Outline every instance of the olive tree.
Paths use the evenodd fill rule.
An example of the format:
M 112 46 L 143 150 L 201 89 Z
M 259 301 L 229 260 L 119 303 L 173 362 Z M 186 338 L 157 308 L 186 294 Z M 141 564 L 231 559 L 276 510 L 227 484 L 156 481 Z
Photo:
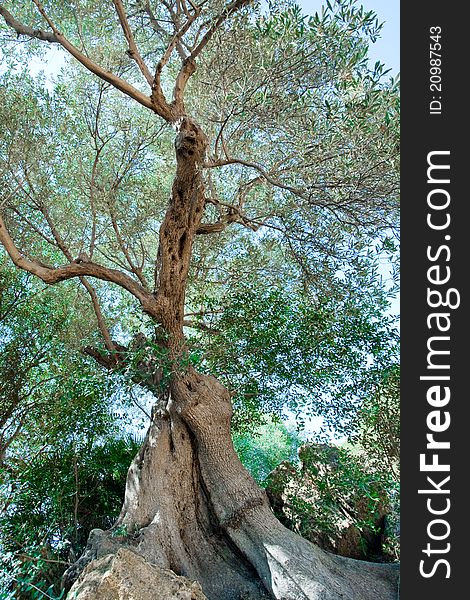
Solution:
M 371 241 L 388 244 L 396 226 L 398 105 L 396 83 L 384 83 L 381 65 L 367 69 L 367 44 L 380 32 L 376 18 L 348 0 L 307 19 L 292 2 L 271 3 L 268 11 L 251 0 L 191 0 L 79 2 L 23 0 L 1 3 L 5 61 L 21 61 L 20 55 L 44 54 L 44 44 L 58 45 L 73 61 L 67 67 L 74 76 L 53 95 L 42 93 L 12 69 L 4 79 L 0 241 L 15 265 L 50 285 L 76 279 L 88 295 L 103 342 L 87 345 L 84 351 L 110 372 L 124 373 L 156 396 L 148 434 L 129 470 L 123 509 L 112 531 L 93 536 L 82 564 L 110 547 L 129 546 L 150 562 L 200 581 L 207 598 L 371 599 L 396 597 L 396 570 L 389 566 L 361 563 L 326 553 L 282 526 L 273 515 L 266 496 L 238 460 L 231 441 L 232 391 L 197 366 L 187 334 L 189 327 L 205 332 L 211 327 L 203 318 L 216 310 L 204 302 L 204 290 L 217 288 L 226 276 L 244 278 L 243 247 L 271 248 L 283 257 L 266 276 L 320 299 L 330 293 L 339 293 L 352 264 L 360 266 Z M 132 330 L 121 309 L 125 293 L 147 324 L 145 333 L 126 337 L 122 330 Z

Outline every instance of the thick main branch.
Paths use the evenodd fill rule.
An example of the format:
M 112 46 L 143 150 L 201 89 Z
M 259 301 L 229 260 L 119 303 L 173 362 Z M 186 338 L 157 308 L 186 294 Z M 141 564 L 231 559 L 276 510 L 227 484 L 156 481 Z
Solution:
M 80 259 L 59 267 L 52 267 L 44 264 L 37 260 L 27 258 L 16 246 L 9 232 L 1 215 L 0 216 L 0 240 L 14 264 L 19 268 L 36 276 L 49 285 L 77 277 L 89 276 L 114 283 L 126 290 L 138 299 L 144 311 L 157 318 L 159 317 L 158 305 L 153 295 L 145 289 L 142 285 L 126 274 L 118 270 L 109 268 L 94 262 Z
M 199 126 L 190 119 L 185 118 L 181 121 L 175 143 L 177 170 L 173 185 L 170 203 L 160 229 L 158 257 L 155 274 L 155 293 L 157 301 L 162 308 L 162 323 L 167 332 L 176 339 L 181 338 L 184 318 L 184 299 L 194 237 L 200 224 L 205 204 L 203 183 L 201 173 L 201 166 L 204 160 L 207 144 L 207 138 Z

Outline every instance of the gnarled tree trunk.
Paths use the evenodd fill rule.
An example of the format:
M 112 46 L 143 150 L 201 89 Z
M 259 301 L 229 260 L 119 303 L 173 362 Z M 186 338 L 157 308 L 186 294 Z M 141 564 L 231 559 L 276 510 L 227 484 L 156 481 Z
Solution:
M 397 568 L 391 565 L 381 565 L 340 557 L 327 553 L 285 528 L 273 515 L 266 496 L 241 464 L 233 448 L 230 433 L 231 406 L 229 393 L 216 379 L 191 372 L 172 383 L 166 410 L 154 415 L 145 442 L 129 470 L 123 509 L 114 529 L 124 534 L 112 542 L 127 545 L 151 563 L 166 568 L 199 582 L 209 600 L 227 600 L 276 598 L 286 600 L 391 600 L 397 598 Z M 103 553 L 110 551 L 107 545 L 112 539 L 109 532 L 100 542 L 104 547 L 95 549 Z

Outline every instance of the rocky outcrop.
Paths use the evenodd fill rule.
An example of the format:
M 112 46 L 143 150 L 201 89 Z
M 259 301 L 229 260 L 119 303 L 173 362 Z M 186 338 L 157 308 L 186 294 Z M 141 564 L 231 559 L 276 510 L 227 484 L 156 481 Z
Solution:
M 384 554 L 382 546 L 384 534 L 385 521 L 389 508 L 384 489 L 377 490 L 377 499 L 371 508 L 370 499 L 350 488 L 336 486 L 338 470 L 342 468 L 340 458 L 339 449 L 325 445 L 307 444 L 299 449 L 300 466 L 297 467 L 286 461 L 282 463 L 269 475 L 266 489 L 273 511 L 283 524 L 323 549 L 338 555 L 357 559 L 381 562 L 391 560 Z
M 121 548 L 114 554 L 109 554 L 101 558 L 96 559 L 89 563 L 71 589 L 66 600 L 191 600 L 207 600 L 198 583 L 177 575 L 170 570 L 161 568 L 151 564 L 142 557 L 127 549 Z

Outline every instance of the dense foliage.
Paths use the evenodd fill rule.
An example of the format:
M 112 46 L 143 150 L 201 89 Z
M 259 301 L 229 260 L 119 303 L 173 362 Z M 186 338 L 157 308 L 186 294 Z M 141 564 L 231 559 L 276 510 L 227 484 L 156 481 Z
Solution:
M 297 432 L 291 431 L 283 422 L 269 416 L 265 422 L 257 427 L 251 428 L 249 432 L 234 432 L 233 439 L 235 448 L 242 462 L 259 484 L 263 487 L 266 485 L 268 474 L 283 461 L 296 461 L 298 449 L 302 442 Z
M 396 560 L 399 556 L 398 503 L 398 485 L 386 468 L 375 468 L 370 464 L 366 453 L 360 448 L 353 452 L 349 449 L 325 445 L 303 445 L 299 450 L 300 465 L 283 463 L 271 474 L 266 482 L 268 492 L 278 518 L 290 528 L 328 551 L 363 560 L 382 561 Z
M 77 427 L 70 440 L 38 449 L 36 453 L 11 458 L 1 482 L 2 502 L 0 515 L 2 562 L 0 566 L 0 587 L 6 595 L 0 595 L 2 599 L 11 597 L 5 590 L 12 590 L 11 598 L 42 598 L 46 594 L 53 597 L 60 597 L 60 579 L 65 569 L 78 558 L 83 551 L 90 531 L 96 527 L 104 529 L 111 527 L 118 515 L 121 508 L 127 468 L 139 447 L 133 440 L 105 435 L 97 436 L 89 431 L 80 431 Z
M 386 295 L 380 288 L 373 265 L 360 274 L 348 273 L 328 296 L 320 297 L 304 293 L 289 284 L 283 289 L 275 288 L 260 280 L 243 282 L 227 292 L 219 306 L 224 306 L 209 317 L 210 328 L 203 333 L 205 347 L 200 357 L 201 365 L 224 381 L 235 392 L 234 403 L 237 410 L 234 424 L 236 428 L 249 427 L 257 422 L 256 416 L 269 411 L 282 415 L 286 408 L 296 414 L 299 426 L 307 419 L 322 416 L 326 430 L 335 431 L 337 435 L 348 435 L 357 424 L 355 418 L 358 408 L 375 394 L 387 370 L 393 370 L 398 361 L 398 333 L 393 318 L 383 315 L 388 305 Z
M 73 339 L 79 334 L 77 328 L 83 308 L 82 302 L 73 288 L 61 290 L 45 288 L 27 274 L 13 270 L 2 254 L 0 260 L 0 364 L 0 462 L 6 459 L 7 454 L 14 444 L 23 444 L 28 440 L 37 447 L 63 438 L 66 432 L 73 432 L 76 427 L 92 430 L 95 425 L 89 421 L 91 415 L 97 426 L 103 428 L 111 388 L 105 378 L 90 362 L 74 351 Z

